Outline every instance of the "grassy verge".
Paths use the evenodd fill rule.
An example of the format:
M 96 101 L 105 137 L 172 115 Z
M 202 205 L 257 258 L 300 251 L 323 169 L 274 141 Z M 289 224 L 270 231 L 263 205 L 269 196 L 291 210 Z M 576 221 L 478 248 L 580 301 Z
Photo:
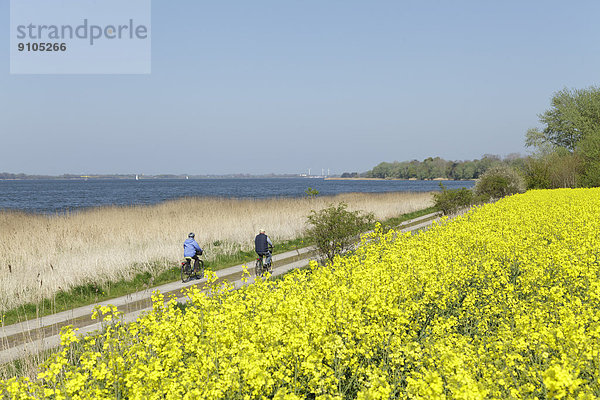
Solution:
M 148 272 L 137 274 L 133 279 L 99 284 L 91 283 L 75 287 L 68 291 L 58 292 L 52 299 L 45 299 L 37 303 L 29 303 L 8 311 L 2 317 L 2 325 L 8 325 L 32 319 L 115 298 L 168 283 L 180 280 L 180 271 L 177 261 L 168 262 L 164 261 L 156 261 L 153 270 L 162 271 L 155 274 Z M 213 261 L 204 263 L 206 267 L 213 270 L 217 270 L 252 261 L 255 256 L 254 251 L 240 251 L 232 255 L 217 255 Z M 435 208 L 429 208 L 380 221 L 385 230 L 395 227 L 405 221 L 435 212 Z M 302 237 L 276 244 L 274 254 L 278 254 L 312 245 L 310 238 Z
M 434 207 L 430 207 L 425 209 L 401 215 L 401 216 L 390 218 L 386 220 L 381 222 L 384 231 L 395 228 L 404 222 L 412 219 L 421 217 L 425 215 L 440 211 Z

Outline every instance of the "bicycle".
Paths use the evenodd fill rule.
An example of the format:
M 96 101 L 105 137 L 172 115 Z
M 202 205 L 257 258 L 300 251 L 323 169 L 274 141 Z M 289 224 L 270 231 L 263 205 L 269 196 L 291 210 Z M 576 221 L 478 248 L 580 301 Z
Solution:
M 199 259 L 195 259 L 193 267 L 191 262 L 193 258 L 191 257 L 185 257 L 185 260 L 181 264 L 181 276 L 182 284 L 190 280 L 194 277 L 197 279 L 202 279 L 204 276 L 204 270 L 205 272 L 203 260 Z
M 264 258 L 267 256 L 263 254 L 264 255 L 258 255 L 255 265 L 255 276 L 257 277 L 261 276 L 260 277 L 264 276 L 267 271 L 271 274 L 273 273 L 272 259 L 270 263 L 265 263 Z M 270 247 L 269 250 L 272 255 L 272 247 Z

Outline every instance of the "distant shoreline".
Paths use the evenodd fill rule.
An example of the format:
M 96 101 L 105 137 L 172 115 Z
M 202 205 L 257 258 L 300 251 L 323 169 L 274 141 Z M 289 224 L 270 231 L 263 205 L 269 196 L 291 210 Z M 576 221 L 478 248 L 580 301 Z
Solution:
M 139 175 L 136 179 L 136 175 L 101 175 L 75 176 L 71 175 L 57 176 L 44 176 L 28 175 L 16 177 L 4 177 L 0 173 L 0 181 L 32 181 L 36 180 L 53 181 L 96 181 L 119 180 L 143 180 L 147 181 L 152 180 L 177 180 L 220 179 L 306 179 L 310 180 L 317 179 L 328 181 L 473 181 L 476 179 L 461 179 L 457 180 L 448 178 L 421 179 L 413 178 L 378 178 L 356 177 L 349 178 L 296 175 L 278 175 L 274 174 L 260 175 L 247 175 L 241 174 L 221 175 Z
M 0 181 L 33 181 L 37 180 L 52 181 L 86 181 L 131 180 L 135 180 L 139 181 L 143 180 L 147 181 L 154 180 L 188 180 L 211 179 L 273 179 L 271 178 L 284 179 L 309 178 L 297 175 L 191 175 L 187 176 L 183 175 L 173 176 L 165 176 L 139 175 L 137 180 L 135 176 L 123 176 L 115 175 L 113 176 L 32 176 L 4 178 L 0 176 Z
M 466 179 L 456 180 L 448 178 L 421 179 L 413 178 L 407 178 L 409 179 L 401 178 L 368 178 L 364 177 L 354 178 L 329 177 L 323 179 L 325 180 L 337 180 L 360 181 L 472 181 L 476 179 Z

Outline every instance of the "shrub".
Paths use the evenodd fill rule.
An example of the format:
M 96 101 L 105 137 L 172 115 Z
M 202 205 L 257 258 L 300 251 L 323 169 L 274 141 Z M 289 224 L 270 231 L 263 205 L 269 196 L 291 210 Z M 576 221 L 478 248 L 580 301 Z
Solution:
M 578 176 L 583 168 L 583 161 L 580 155 L 562 148 L 558 148 L 549 152 L 535 155 L 529 158 L 525 164 L 524 173 L 527 189 L 544 189 L 567 188 L 573 188 L 577 186 L 577 182 Z M 580 181 L 583 177 L 579 176 Z M 584 183 L 583 186 L 588 186 Z
M 307 236 L 313 239 L 320 254 L 333 262 L 334 257 L 350 249 L 353 242 L 353 237 L 364 231 L 369 229 L 373 224 L 375 219 L 373 213 L 366 213 L 362 211 L 348 211 L 346 203 L 339 203 L 337 206 L 331 205 L 327 208 L 317 211 L 312 210 L 310 215 L 307 217 L 310 227 L 307 231 Z
M 316 197 L 319 193 L 319 191 L 310 187 L 309 186 L 307 190 L 305 190 L 305 195 L 306 193 L 307 197 L 312 198 Z
M 505 165 L 498 165 L 491 168 L 482 175 L 477 182 L 474 189 L 476 195 L 486 200 L 493 199 L 498 199 L 513 194 L 525 192 L 525 182 L 522 176 L 514 169 Z
M 577 187 L 577 176 L 582 168 L 582 160 L 578 153 L 573 153 L 565 149 L 559 148 L 554 152 L 549 155 L 548 163 L 550 172 L 551 188 L 573 188 Z
M 442 191 L 434 194 L 434 205 L 446 215 L 453 214 L 464 208 L 471 206 L 475 201 L 474 195 L 471 190 L 464 188 L 452 190 L 447 190 L 441 182 L 439 185 Z
M 531 157 L 526 160 L 524 171 L 524 175 L 527 189 L 550 189 L 552 185 L 550 177 L 550 172 L 548 163 L 545 158 Z

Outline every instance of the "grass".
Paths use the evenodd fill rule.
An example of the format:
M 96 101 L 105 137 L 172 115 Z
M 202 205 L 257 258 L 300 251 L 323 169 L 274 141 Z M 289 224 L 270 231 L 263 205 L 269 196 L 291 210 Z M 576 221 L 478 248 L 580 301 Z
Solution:
M 424 209 L 400 215 L 401 216 L 393 217 L 389 218 L 381 222 L 382 224 L 382 228 L 386 231 L 394 228 L 406 221 L 430 214 L 439 211 L 436 207 L 429 207 Z M 406 226 L 410 226 L 410 224 Z
M 0 365 L 0 380 L 6 380 L 15 377 L 27 377 L 32 380 L 35 380 L 39 371 L 39 366 L 57 352 L 56 349 L 49 349 L 36 354 L 29 354 L 22 358 Z

